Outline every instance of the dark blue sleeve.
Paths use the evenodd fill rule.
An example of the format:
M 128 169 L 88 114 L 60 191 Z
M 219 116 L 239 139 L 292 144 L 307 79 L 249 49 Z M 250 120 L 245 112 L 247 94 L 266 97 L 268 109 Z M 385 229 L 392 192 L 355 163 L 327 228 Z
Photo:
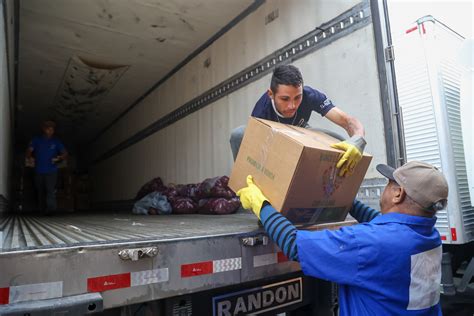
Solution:
M 350 211 L 350 215 L 356 219 L 359 223 L 368 222 L 369 222 L 374 218 L 380 215 L 381 214 L 379 211 L 372 208 L 368 206 L 357 200 L 354 200 L 352 207 Z
M 269 117 L 268 110 L 268 106 L 270 101 L 270 97 L 265 92 L 257 102 L 251 114 L 252 117 L 255 117 L 265 119 L 271 119 L 271 117 Z
M 296 243 L 296 235 L 297 231 L 295 227 L 283 216 L 277 211 L 269 204 L 266 204 L 262 209 L 260 215 L 261 220 L 271 239 L 278 245 L 285 255 L 285 256 L 294 261 L 298 261 L 298 257 Z
M 325 116 L 331 109 L 335 107 L 330 99 L 327 98 L 326 95 L 319 91 L 310 87 L 306 86 L 304 88 L 304 99 L 307 99 L 307 101 L 310 105 L 312 110 L 318 112 L 321 116 Z

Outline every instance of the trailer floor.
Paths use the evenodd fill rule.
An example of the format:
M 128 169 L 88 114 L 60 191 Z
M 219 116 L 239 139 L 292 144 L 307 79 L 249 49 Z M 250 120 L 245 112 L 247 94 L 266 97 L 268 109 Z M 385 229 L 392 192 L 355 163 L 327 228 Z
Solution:
M 257 220 L 253 214 L 242 212 L 230 215 L 194 215 L 142 216 L 125 213 L 86 213 L 82 214 L 76 213 L 64 215 L 40 216 L 15 215 L 0 218 L 0 232 L 3 232 L 3 237 L 0 241 L 0 252 L 11 252 L 27 250 L 77 246 L 128 242 L 135 241 L 158 240 L 162 241 L 239 234 L 250 232 L 258 229 Z M 3 250 L 1 243 L 3 238 Z

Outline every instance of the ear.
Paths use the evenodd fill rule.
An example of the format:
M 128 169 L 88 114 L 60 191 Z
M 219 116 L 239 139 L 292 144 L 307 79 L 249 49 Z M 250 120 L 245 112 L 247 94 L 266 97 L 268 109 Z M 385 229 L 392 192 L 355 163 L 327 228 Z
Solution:
M 271 98 L 273 99 L 274 98 L 273 93 L 273 91 L 269 88 L 267 91 L 267 95 Z
M 394 192 L 392 198 L 392 202 L 395 204 L 401 204 L 405 199 L 406 195 L 406 191 L 402 187 L 396 186 L 397 187 L 393 188 Z

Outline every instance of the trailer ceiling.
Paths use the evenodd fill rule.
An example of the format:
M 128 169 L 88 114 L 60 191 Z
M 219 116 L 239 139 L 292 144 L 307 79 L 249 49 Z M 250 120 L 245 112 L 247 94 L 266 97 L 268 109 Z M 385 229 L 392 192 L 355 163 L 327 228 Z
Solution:
M 41 119 L 52 118 L 58 120 L 60 133 L 70 143 L 82 143 L 94 136 L 183 60 L 252 4 L 254 0 L 116 0 L 112 1 L 102 0 L 21 0 L 20 5 L 18 115 L 19 128 L 24 141 L 37 131 Z

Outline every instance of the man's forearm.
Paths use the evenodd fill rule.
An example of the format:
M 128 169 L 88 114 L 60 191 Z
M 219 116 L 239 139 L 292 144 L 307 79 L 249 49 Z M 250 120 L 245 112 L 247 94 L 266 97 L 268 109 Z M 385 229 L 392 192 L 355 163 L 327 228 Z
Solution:
M 353 117 L 349 117 L 349 118 L 345 127 L 345 129 L 349 135 L 351 137 L 355 135 L 363 137 L 365 136 L 365 130 L 362 124 L 357 118 Z

